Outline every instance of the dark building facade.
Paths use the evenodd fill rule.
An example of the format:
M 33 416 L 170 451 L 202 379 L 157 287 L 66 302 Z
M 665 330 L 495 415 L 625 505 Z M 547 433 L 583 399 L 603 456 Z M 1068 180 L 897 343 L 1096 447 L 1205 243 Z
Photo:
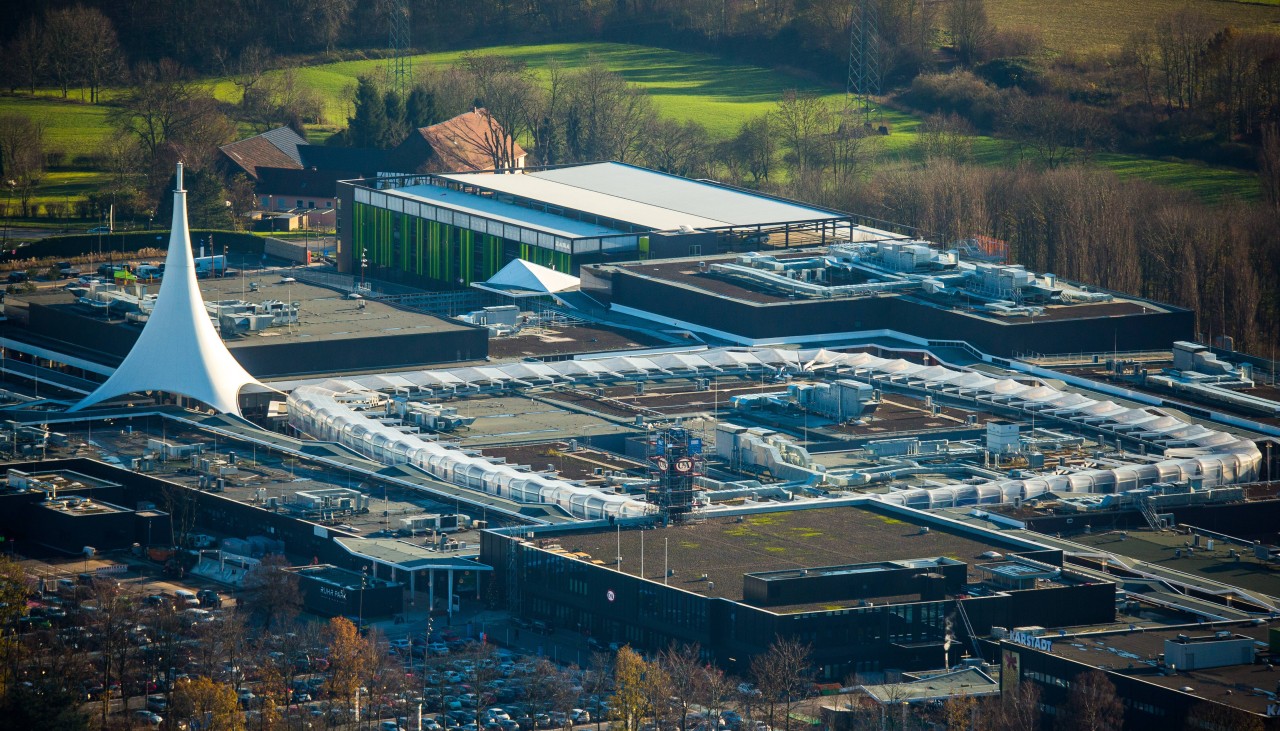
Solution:
M 831 334 L 890 331 L 930 341 L 965 341 L 982 352 L 1003 357 L 1023 353 L 1110 352 L 1119 344 L 1123 350 L 1166 350 L 1173 341 L 1193 337 L 1194 312 L 1165 305 L 1145 311 L 1108 315 L 1001 321 L 937 307 L 908 297 L 891 295 L 829 300 L 785 300 L 774 302 L 753 302 L 633 272 L 624 267 L 609 267 L 607 272 L 593 269 L 594 277 L 584 276 L 583 289 L 614 305 L 649 314 L 673 324 L 685 324 L 721 334 L 744 343 L 789 342 Z
M 524 528 L 482 533 L 481 561 L 495 568 L 494 585 L 504 591 L 504 599 L 513 613 L 563 630 L 583 633 L 605 642 L 627 643 L 645 652 L 658 652 L 673 642 L 701 645 L 706 657 L 732 672 L 745 673 L 753 656 L 765 652 L 776 638 L 788 638 L 809 645 L 820 679 L 840 681 L 851 672 L 868 673 L 941 667 L 944 662 L 944 642 L 949 627 L 961 627 L 960 603 L 975 633 L 985 634 L 994 626 L 1083 624 L 1114 620 L 1114 584 L 1082 582 L 1018 591 L 984 591 L 977 597 L 959 591 L 966 564 L 956 560 L 943 560 L 940 567 L 905 569 L 907 562 L 846 567 L 844 575 L 821 579 L 822 571 L 835 572 L 834 566 L 809 572 L 815 586 L 797 573 L 790 586 L 778 586 L 768 603 L 792 606 L 768 608 L 751 602 L 713 597 L 618 571 L 569 554 L 538 547 L 538 540 L 567 540 L 573 529 L 537 529 L 531 534 Z M 1022 547 L 1022 556 L 1061 567 L 1062 551 Z M 829 605 L 838 597 L 851 600 L 860 595 L 868 599 L 837 609 Z M 763 575 L 745 575 L 745 587 L 762 582 Z M 849 583 L 850 570 L 859 578 Z
M 403 608 L 403 589 L 401 585 L 329 565 L 315 565 L 287 569 L 298 578 L 304 609 L 320 616 L 345 616 L 359 619 L 382 618 L 401 612 Z
M 364 337 L 360 333 L 331 337 L 320 334 L 305 338 L 257 338 L 241 341 L 227 341 L 228 349 L 236 360 L 256 378 L 270 378 L 330 372 L 407 368 L 430 364 L 484 359 L 488 353 L 488 333 L 486 328 L 451 322 L 448 326 L 400 333 L 370 332 Z M 54 298 L 31 297 L 17 317 L 12 317 L 0 327 L 5 335 L 114 367 L 124 359 L 141 333 L 141 327 L 93 319 L 59 296 Z
M 1226 675 L 1260 676 L 1263 687 L 1233 682 L 1226 685 L 1187 673 L 1167 675 L 1167 670 L 1107 653 L 1094 653 L 1099 664 L 1119 664 L 1123 667 L 1103 668 L 1062 655 L 1057 645 L 1082 642 L 1075 638 L 1046 637 L 1039 648 L 1008 641 L 984 642 L 985 650 L 1000 659 L 1002 690 L 1008 690 L 1023 682 L 1033 683 L 1039 690 L 1047 729 L 1069 702 L 1072 688 L 1084 673 L 1101 669 L 1113 685 L 1124 708 L 1124 729 L 1170 731 L 1178 729 L 1202 729 L 1216 731 L 1244 728 L 1280 729 L 1280 705 L 1266 696 L 1277 691 L 1275 673 L 1268 673 L 1264 664 L 1226 669 Z

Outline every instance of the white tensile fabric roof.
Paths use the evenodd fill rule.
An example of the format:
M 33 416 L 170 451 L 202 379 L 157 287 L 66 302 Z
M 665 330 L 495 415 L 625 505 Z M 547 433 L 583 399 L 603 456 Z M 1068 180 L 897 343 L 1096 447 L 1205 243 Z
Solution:
M 178 163 L 171 233 L 163 281 L 154 307 L 142 332 L 126 358 L 105 383 L 70 410 L 76 411 L 115 397 L 147 391 L 162 391 L 195 399 L 223 413 L 240 415 L 239 394 L 245 386 L 254 386 L 263 391 L 271 390 L 259 383 L 230 354 L 211 322 L 198 286 L 189 234 L 182 165 Z
M 520 259 L 515 259 L 509 263 L 483 283 L 489 288 L 521 290 L 548 294 L 577 289 L 580 283 L 579 278 L 557 271 L 553 269 Z

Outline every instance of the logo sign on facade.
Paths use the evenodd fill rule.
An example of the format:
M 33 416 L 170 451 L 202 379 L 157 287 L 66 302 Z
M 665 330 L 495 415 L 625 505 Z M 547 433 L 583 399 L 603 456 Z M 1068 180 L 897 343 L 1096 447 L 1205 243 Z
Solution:
M 607 601 L 611 603 L 616 601 L 616 595 L 614 590 L 610 589 L 606 591 L 606 597 Z
M 1002 654 L 1002 663 L 1000 677 L 1000 682 L 1001 690 L 1007 692 L 1016 689 L 1021 680 L 1020 657 L 1019 653 L 1013 650 L 1005 649 Z
M 658 470 L 662 472 L 666 472 L 669 468 L 669 464 L 668 460 L 664 457 L 658 457 L 655 461 L 656 466 Z
M 660 437 L 656 440 L 655 448 L 655 452 L 660 455 L 665 454 L 666 450 L 666 442 L 664 438 Z
M 688 450 L 690 454 L 702 454 L 703 450 L 702 438 L 691 438 L 688 443 Z
M 331 600 L 345 603 L 347 599 L 346 591 L 344 589 L 321 586 L 319 590 L 320 595 Z
M 1014 632 L 1009 635 L 1009 641 L 1017 644 L 1044 652 L 1052 652 L 1052 642 L 1046 639 L 1024 632 Z
M 684 473 L 690 472 L 693 468 L 693 461 L 687 457 L 681 457 L 675 461 L 675 468 L 677 472 Z
M 1266 711 L 1267 716 L 1272 717 L 1280 716 L 1280 703 L 1273 703 L 1268 705 Z

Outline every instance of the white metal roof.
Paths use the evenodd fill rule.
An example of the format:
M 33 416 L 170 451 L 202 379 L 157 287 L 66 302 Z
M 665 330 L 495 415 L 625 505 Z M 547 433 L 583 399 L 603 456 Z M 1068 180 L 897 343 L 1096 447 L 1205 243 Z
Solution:
M 395 195 L 441 207 L 524 227 L 567 238 L 581 238 L 617 235 L 625 232 L 601 225 L 511 204 L 488 197 L 464 193 L 433 185 L 417 185 L 382 191 L 388 194 Z M 497 175 L 485 174 L 484 178 L 497 179 L 510 179 L 524 177 L 517 175 Z
M 445 178 L 494 191 L 531 199 L 556 207 L 570 209 L 629 223 L 638 227 L 656 230 L 675 230 L 683 226 L 694 228 L 713 228 L 726 226 L 731 224 L 717 215 L 700 215 L 655 205 L 606 192 L 596 191 L 532 174 L 499 175 L 463 173 L 440 176 Z
M 637 205 L 654 207 L 697 218 L 720 220 L 722 225 L 745 226 L 838 218 L 842 216 L 832 212 L 695 180 L 616 162 L 605 162 L 535 172 L 516 177 L 534 178 L 558 183 L 584 193 L 601 194 Z M 688 224 L 697 228 L 713 224 Z

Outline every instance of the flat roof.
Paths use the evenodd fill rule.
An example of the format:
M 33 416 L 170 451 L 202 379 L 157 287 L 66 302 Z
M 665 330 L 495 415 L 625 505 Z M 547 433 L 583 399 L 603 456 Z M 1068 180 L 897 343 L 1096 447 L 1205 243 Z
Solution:
M 627 434 L 636 432 L 634 428 L 613 423 L 599 417 L 564 408 L 545 402 L 533 402 L 526 396 L 494 396 L 455 399 L 444 402 L 449 406 L 457 408 L 459 415 L 476 418 L 468 428 L 449 433 L 443 438 L 466 448 L 484 448 L 492 446 L 506 446 L 530 442 L 565 441 L 576 438 L 581 439 L 608 434 Z M 545 468 L 544 461 L 530 465 L 536 469 Z
M 704 266 L 711 264 L 735 263 L 740 254 L 723 254 L 713 256 L 647 261 L 596 264 L 591 266 L 618 270 L 632 275 L 676 285 L 749 304 L 771 306 L 788 306 L 837 301 L 857 301 L 861 298 L 791 297 L 761 284 L 737 278 L 728 278 Z M 1102 318 L 1144 314 L 1159 314 L 1169 312 L 1170 307 L 1118 294 L 1109 302 L 1090 304 L 1051 304 L 1042 306 L 1040 314 L 1034 315 L 1001 316 L 975 307 L 962 300 L 947 303 L 925 295 L 922 288 L 897 291 L 876 292 L 866 297 L 900 297 L 922 305 L 1000 324 L 1020 324 L 1059 320 Z M 821 255 L 818 250 L 809 250 L 769 254 L 779 259 Z
M 375 576 L 345 569 L 329 564 L 322 564 L 294 567 L 287 567 L 285 570 L 311 579 L 323 583 L 349 590 L 358 590 L 362 588 L 377 588 L 395 586 L 399 584 Z
M 354 300 L 337 291 L 297 281 L 285 282 L 299 273 L 288 269 L 243 272 L 243 276 L 199 279 L 199 289 L 205 302 L 239 300 L 254 303 L 269 301 L 300 302 L 299 322 L 293 325 L 272 327 L 258 333 L 249 333 L 223 340 L 230 350 L 318 339 L 331 340 L 359 340 L 384 336 L 462 331 L 473 327 L 456 321 L 394 307 L 373 299 Z M 57 289 L 27 294 L 19 298 L 38 304 L 70 310 L 88 319 L 100 321 L 65 290 Z M 112 322 L 141 331 L 140 325 L 125 325 L 122 317 Z M 145 285 L 148 293 L 158 292 L 160 284 Z M 250 283 L 258 284 L 257 292 L 250 289 Z
M 1217 625 L 1212 627 L 1174 628 L 1163 630 L 1144 630 L 1111 634 L 1059 637 L 1051 635 L 1044 637 L 1052 642 L 1052 654 L 1173 689 L 1192 688 L 1192 695 L 1256 713 L 1265 713 L 1267 706 L 1274 702 L 1261 691 L 1272 692 L 1276 690 L 1277 674 L 1262 663 L 1232 665 L 1187 671 L 1179 667 L 1176 674 L 1161 675 L 1157 668 L 1157 656 L 1165 652 L 1164 640 L 1176 640 L 1181 633 L 1196 638 L 1214 635 L 1215 630 L 1230 629 L 1233 641 L 1242 635 L 1255 641 L 1259 650 L 1264 650 L 1269 628 L 1277 626 L 1277 621 L 1260 624 Z
M 698 215 L 653 205 L 540 177 L 536 174 L 501 175 L 466 173 L 440 176 L 452 181 L 482 188 L 499 193 L 522 197 L 560 208 L 566 208 L 655 230 L 673 230 L 683 226 L 695 228 L 714 228 L 730 225 L 726 220 L 706 215 Z M 521 215 L 537 214 L 536 210 L 495 201 L 499 205 L 527 213 Z M 553 214 L 539 214 L 559 218 Z
M 415 200 L 450 209 L 536 230 L 567 238 L 585 238 L 626 234 L 627 232 L 601 225 L 509 203 L 489 197 L 471 194 L 434 185 L 424 184 L 384 190 L 387 194 Z M 485 174 L 485 180 L 515 180 L 527 177 L 522 175 L 499 175 Z M 473 184 L 468 175 L 448 175 L 443 177 Z M 516 195 L 536 197 L 524 192 L 515 192 Z M 487 187 L 502 191 L 501 185 Z
M 548 533 L 537 541 L 558 544 L 566 553 L 584 553 L 583 561 L 597 560 L 614 569 L 620 540 L 623 572 L 639 576 L 642 535 L 644 543 L 644 577 L 661 583 L 665 548 L 667 564 L 677 573 L 667 580 L 668 585 L 703 595 L 743 601 L 743 576 L 763 572 L 944 557 L 974 565 L 985 551 L 1035 550 L 1018 548 L 1019 543 L 962 531 L 923 519 L 915 520 L 903 511 L 858 505 L 796 509 L 711 518 L 703 522 L 644 530 L 624 530 L 619 533 L 607 528 L 569 534 Z M 830 602 L 852 607 L 856 602 Z M 773 606 L 769 611 L 788 611 Z
M 478 570 L 491 571 L 491 567 L 467 558 L 478 556 L 480 546 L 478 541 L 464 550 L 454 551 L 441 551 L 429 550 L 424 546 L 397 539 L 334 538 L 335 541 L 353 555 L 363 556 L 385 564 L 394 565 L 398 568 L 409 571 L 429 568 Z
M 749 226 L 829 219 L 845 218 L 844 214 L 731 188 L 708 181 L 695 180 L 617 162 L 604 162 L 532 172 L 523 176 L 554 182 L 573 190 L 569 200 L 573 200 L 587 192 L 599 193 L 640 206 L 664 209 L 676 214 L 709 220 L 719 220 L 721 226 Z M 695 227 L 714 225 L 686 223 Z

